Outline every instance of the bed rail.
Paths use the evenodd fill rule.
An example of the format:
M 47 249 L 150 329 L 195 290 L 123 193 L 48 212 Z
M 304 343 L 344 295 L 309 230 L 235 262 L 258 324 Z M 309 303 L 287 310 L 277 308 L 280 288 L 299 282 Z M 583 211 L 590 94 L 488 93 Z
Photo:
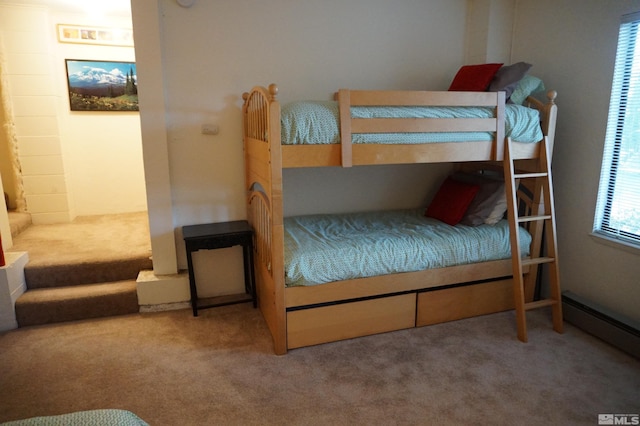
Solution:
M 482 158 L 495 160 L 502 158 L 504 134 L 505 110 L 505 92 L 454 92 L 432 91 L 368 91 L 340 89 L 336 96 L 339 106 L 342 167 L 353 166 L 353 149 L 364 152 L 370 150 L 372 146 L 352 146 L 352 133 L 417 133 L 440 132 L 495 132 L 489 159 L 483 152 Z M 351 118 L 351 108 L 360 106 L 417 106 L 474 106 L 491 107 L 494 111 L 494 117 L 480 119 L 474 118 Z M 401 151 L 403 146 L 395 146 L 376 145 L 372 149 Z M 409 146 L 410 150 L 419 151 L 423 147 L 429 150 L 438 144 Z M 419 152 L 416 157 L 399 161 L 404 162 L 422 162 Z M 363 156 L 366 162 L 375 162 L 374 158 Z M 473 146 L 474 142 L 469 142 L 466 147 Z

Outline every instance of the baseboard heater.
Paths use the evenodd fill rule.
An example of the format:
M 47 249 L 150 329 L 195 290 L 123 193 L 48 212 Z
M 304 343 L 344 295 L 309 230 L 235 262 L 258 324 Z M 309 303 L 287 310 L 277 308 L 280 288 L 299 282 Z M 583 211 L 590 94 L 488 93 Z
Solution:
M 562 293 L 563 310 L 563 314 L 565 321 L 589 333 L 640 359 L 640 324 L 628 318 L 625 318 L 609 310 L 568 291 Z

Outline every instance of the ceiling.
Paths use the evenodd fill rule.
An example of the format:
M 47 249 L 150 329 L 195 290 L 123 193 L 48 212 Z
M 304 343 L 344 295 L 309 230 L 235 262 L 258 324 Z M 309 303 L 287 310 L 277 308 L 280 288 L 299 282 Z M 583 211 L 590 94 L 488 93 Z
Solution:
M 14 4 L 27 5 L 46 6 L 52 9 L 60 12 L 77 13 L 84 13 L 106 15 L 112 16 L 131 17 L 131 11 L 130 0 L 0 0 L 0 4 Z

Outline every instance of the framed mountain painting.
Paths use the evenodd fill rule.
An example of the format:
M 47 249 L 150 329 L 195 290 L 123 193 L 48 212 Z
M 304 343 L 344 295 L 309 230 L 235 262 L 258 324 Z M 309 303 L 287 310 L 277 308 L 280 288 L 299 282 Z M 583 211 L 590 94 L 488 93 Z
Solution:
M 138 111 L 138 100 L 136 67 L 134 62 L 127 62 L 66 59 L 66 65 L 69 100 L 71 111 Z

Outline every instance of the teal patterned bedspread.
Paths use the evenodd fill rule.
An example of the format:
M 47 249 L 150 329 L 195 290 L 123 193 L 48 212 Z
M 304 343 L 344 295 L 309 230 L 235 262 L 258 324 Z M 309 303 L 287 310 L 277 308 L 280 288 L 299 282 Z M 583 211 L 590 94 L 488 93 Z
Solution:
M 97 410 L 92 410 L 75 412 L 61 415 L 34 417 L 23 420 L 12 421 L 0 424 L 2 426 L 108 426 L 150 426 L 146 422 L 130 411 L 118 409 L 101 409 Z
M 338 102 L 332 101 L 299 101 L 283 105 L 281 112 L 281 139 L 283 145 L 314 144 L 331 144 L 340 143 Z M 493 118 L 493 109 L 486 107 L 351 107 L 352 118 Z M 380 134 L 352 134 L 352 143 L 416 144 L 442 142 L 489 141 L 493 139 L 492 132 L 459 132 L 453 133 L 442 132 L 438 133 L 402 133 Z M 505 135 L 518 142 L 533 143 L 540 141 L 543 137 L 540 125 L 540 118 L 537 110 L 519 105 L 507 104 L 505 108 Z
M 313 215 L 284 218 L 285 231 L 284 235 L 285 279 L 286 286 L 311 286 L 335 281 L 388 274 L 413 271 L 510 258 L 511 254 L 508 223 L 505 219 L 494 225 L 484 225 L 473 227 L 461 225 L 451 226 L 424 216 L 424 209 L 412 209 L 332 215 Z M 520 228 L 521 253 L 528 255 L 531 237 L 524 229 Z

